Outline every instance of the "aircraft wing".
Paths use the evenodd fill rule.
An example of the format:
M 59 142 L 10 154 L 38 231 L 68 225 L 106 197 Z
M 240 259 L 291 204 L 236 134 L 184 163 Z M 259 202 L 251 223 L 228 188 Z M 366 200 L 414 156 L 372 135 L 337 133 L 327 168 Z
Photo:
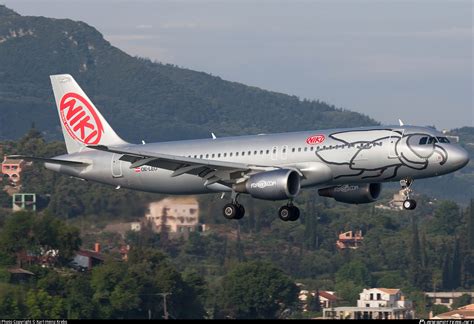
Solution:
M 8 158 L 16 159 L 20 159 L 28 161 L 38 161 L 48 163 L 65 165 L 74 166 L 86 166 L 89 164 L 88 163 L 77 161 L 64 160 L 48 158 L 35 157 L 31 156 L 17 155 L 9 155 Z
M 119 160 L 130 162 L 130 170 L 145 165 L 165 169 L 173 171 L 172 178 L 184 174 L 191 174 L 199 176 L 206 180 L 205 185 L 209 185 L 217 182 L 225 185 L 229 185 L 238 182 L 238 180 L 244 178 L 248 175 L 264 171 L 275 169 L 275 167 L 270 166 L 248 165 L 249 164 L 212 160 L 195 158 L 152 152 L 148 152 L 137 149 L 107 147 L 102 145 L 96 146 L 87 146 L 90 148 L 117 154 L 122 154 Z

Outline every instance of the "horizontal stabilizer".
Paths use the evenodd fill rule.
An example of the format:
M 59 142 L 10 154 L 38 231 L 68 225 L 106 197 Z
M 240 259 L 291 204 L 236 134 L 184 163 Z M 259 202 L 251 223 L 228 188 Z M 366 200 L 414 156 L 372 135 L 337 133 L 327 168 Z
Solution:
M 36 157 L 19 155 L 9 155 L 8 158 L 15 159 L 21 159 L 29 161 L 37 161 L 49 163 L 65 165 L 74 166 L 86 166 L 89 164 L 88 163 L 76 161 L 63 160 L 47 158 Z

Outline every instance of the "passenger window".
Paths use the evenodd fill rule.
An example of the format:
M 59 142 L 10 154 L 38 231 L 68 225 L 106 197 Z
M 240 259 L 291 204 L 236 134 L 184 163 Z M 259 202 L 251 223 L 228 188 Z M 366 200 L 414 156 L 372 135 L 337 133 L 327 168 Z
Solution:
M 244 156 L 245 156 L 245 152 L 243 151 L 241 155 Z
M 269 154 L 270 151 L 268 150 L 266 150 L 266 154 Z
M 262 149 L 260 152 L 260 155 L 263 155 L 264 151 Z
M 236 152 L 236 156 L 239 156 L 239 152 Z
M 216 157 L 215 156 L 215 154 L 212 154 L 212 158 Z
M 233 155 L 232 151 L 231 153 L 230 151 L 229 156 L 232 157 Z
M 298 152 L 301 152 L 301 148 L 302 147 L 298 148 Z
M 206 154 L 206 158 L 209 158 L 209 154 Z
M 248 155 L 251 155 L 251 151 L 248 151 Z
M 308 148 L 306 147 L 305 147 L 304 150 L 306 153 Z
M 255 149 L 254 154 L 254 155 L 258 155 L 256 154 L 258 153 Z
M 224 153 L 223 156 L 226 157 L 227 155 L 227 153 Z
M 425 137 L 422 137 L 419 142 L 420 145 L 425 145 L 427 143 L 427 139 L 429 138 Z
M 202 153 L 200 156 L 201 160 L 203 157 Z
M 222 157 L 221 156 L 221 153 L 218 153 L 218 158 Z
M 311 145 L 310 151 L 313 151 L 314 149 L 313 145 L 312 147 Z
M 292 152 L 295 152 L 295 148 L 292 148 Z
M 286 148 L 283 148 L 282 152 L 285 153 L 286 152 Z

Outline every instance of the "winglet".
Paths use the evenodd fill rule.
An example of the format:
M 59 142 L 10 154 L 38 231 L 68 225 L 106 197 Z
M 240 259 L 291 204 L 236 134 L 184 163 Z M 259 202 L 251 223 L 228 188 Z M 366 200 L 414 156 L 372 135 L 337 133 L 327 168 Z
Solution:
M 400 118 L 399 120 L 399 124 L 400 126 L 404 126 L 404 124 L 402 120 Z

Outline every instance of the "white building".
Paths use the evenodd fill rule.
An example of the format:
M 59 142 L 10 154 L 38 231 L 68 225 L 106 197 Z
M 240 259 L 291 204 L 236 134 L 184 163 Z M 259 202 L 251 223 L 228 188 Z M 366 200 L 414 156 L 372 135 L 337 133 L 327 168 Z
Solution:
M 474 292 L 425 292 L 425 294 L 427 298 L 432 304 L 441 305 L 447 306 L 448 308 L 452 308 L 452 303 L 453 305 L 454 300 L 460 297 L 465 294 L 469 294 L 474 301 Z
M 412 308 L 412 302 L 405 300 L 405 297 L 399 289 L 375 288 L 365 289 L 360 293 L 360 297 L 357 303 L 357 307 L 368 307 L 372 308 L 379 307 L 385 307 L 408 308 Z
M 148 207 L 148 210 L 145 216 L 147 221 L 151 222 L 156 231 L 161 232 L 164 225 L 169 233 L 187 233 L 196 231 L 200 228 L 199 219 L 199 205 L 197 200 L 193 197 L 171 197 L 159 201 L 150 203 Z
M 376 288 L 372 288 L 370 289 L 365 289 L 360 293 L 360 297 L 357 303 L 357 307 L 347 307 L 325 308 L 323 311 L 323 317 L 329 319 L 409 319 L 414 318 L 414 313 L 411 301 L 405 299 L 404 294 L 398 289 Z

